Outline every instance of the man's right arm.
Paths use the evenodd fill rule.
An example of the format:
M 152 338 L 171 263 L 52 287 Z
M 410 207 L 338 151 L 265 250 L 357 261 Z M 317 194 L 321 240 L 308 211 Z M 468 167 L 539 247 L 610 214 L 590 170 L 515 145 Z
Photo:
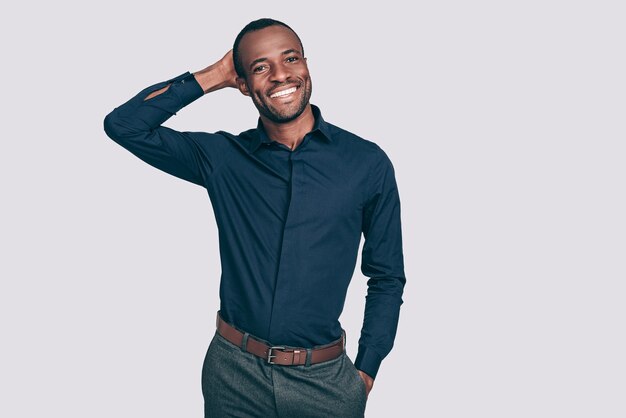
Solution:
M 221 60 L 209 66 L 204 69 L 194 73 L 194 77 L 203 90 L 204 94 L 227 87 L 237 87 L 235 79 L 236 79 L 236 74 L 232 60 L 232 50 L 230 50 Z M 149 94 L 144 100 L 150 99 L 164 92 L 169 88 L 170 84 L 160 89 Z
M 236 87 L 236 75 L 232 61 L 232 51 L 229 51 L 221 60 L 193 74 L 186 72 L 172 79 L 149 86 L 107 115 L 104 120 L 104 130 L 111 139 L 147 163 L 167 173 L 199 185 L 206 185 L 205 179 L 212 173 L 216 162 L 220 160 L 218 141 L 221 135 L 204 133 L 180 132 L 161 125 L 179 110 L 207 93 L 227 87 Z M 209 142 L 215 140 L 215 146 Z

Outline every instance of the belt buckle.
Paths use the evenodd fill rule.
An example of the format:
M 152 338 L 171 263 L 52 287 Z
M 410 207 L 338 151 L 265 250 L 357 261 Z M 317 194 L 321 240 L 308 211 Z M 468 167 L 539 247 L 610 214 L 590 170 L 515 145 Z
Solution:
M 271 359 L 277 357 L 276 355 L 272 355 L 272 350 L 277 349 L 286 349 L 286 347 L 282 346 L 272 346 L 270 347 L 269 347 L 268 351 L 267 360 L 266 358 L 268 364 L 277 364 L 271 361 Z

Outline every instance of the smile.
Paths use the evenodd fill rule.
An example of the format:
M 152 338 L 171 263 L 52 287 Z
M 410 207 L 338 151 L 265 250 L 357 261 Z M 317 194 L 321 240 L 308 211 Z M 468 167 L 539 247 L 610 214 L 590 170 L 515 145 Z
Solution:
M 291 88 L 279 91 L 270 95 L 271 98 L 284 97 L 289 95 L 293 93 L 297 90 L 298 87 L 293 87 Z

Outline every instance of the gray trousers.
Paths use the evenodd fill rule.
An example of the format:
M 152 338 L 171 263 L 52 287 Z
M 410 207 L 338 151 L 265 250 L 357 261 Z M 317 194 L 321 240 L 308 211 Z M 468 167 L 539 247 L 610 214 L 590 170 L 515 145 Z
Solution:
M 243 350 L 223 337 L 216 331 L 207 350 L 202 370 L 202 388 L 205 404 L 205 418 L 214 417 L 237 417 L 324 418 L 333 417 L 342 418 L 363 417 L 367 401 L 365 384 L 351 360 L 344 351 L 338 358 L 317 364 L 288 366 L 268 364 L 265 360 Z

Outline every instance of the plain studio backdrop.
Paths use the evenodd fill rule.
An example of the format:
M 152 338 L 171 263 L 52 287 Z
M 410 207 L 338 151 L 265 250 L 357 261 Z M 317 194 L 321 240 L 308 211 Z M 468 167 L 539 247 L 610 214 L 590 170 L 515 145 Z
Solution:
M 2 6 L 2 90 L 0 327 L 0 417 L 201 417 L 203 406 L 200 377 L 203 358 L 215 328 L 220 270 L 216 225 L 206 190 L 149 166 L 109 139 L 102 130 L 105 115 L 147 86 L 214 63 L 230 49 L 239 30 L 252 19 L 272 17 L 290 24 L 302 38 L 313 81 L 313 100 L 328 121 L 378 143 L 393 161 L 401 197 L 405 263 L 407 280 L 395 346 L 383 363 L 367 403 L 367 417 L 626 417 L 625 254 L 626 247 L 625 150 L 625 9 L 619 1 L 462 1 L 357 3 L 353 2 L 144 2 L 33 2 Z M 204 96 L 164 123 L 177 130 L 241 132 L 256 125 L 258 114 L 250 99 L 232 88 Z M 355 359 L 367 288 L 358 259 L 341 321 L 346 330 L 348 355 Z

